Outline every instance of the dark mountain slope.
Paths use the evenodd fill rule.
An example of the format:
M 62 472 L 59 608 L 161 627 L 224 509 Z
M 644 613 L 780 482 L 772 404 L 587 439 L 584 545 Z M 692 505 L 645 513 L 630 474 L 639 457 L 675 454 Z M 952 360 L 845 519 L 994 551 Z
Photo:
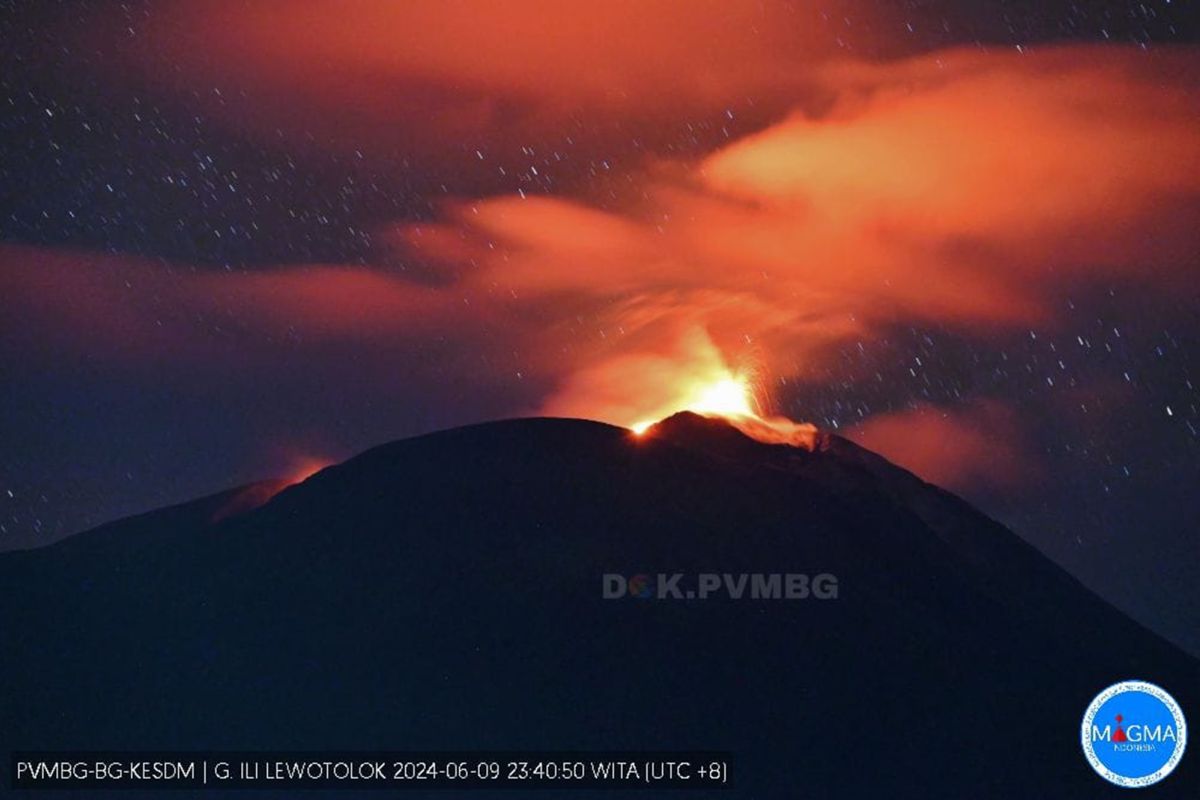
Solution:
M 684 414 L 636 439 L 623 429 L 575 420 L 519 420 L 464 428 L 381 446 L 289 488 L 258 509 L 215 522 L 212 502 L 143 515 L 37 551 L 0 555 L 0 596 L 6 607 L 6 651 L 0 659 L 1 748 L 728 749 L 737 752 L 740 797 L 1098 797 L 1121 794 L 1090 771 L 1076 742 L 1080 717 L 1093 695 L 1114 681 L 1139 677 L 1167 687 L 1187 710 L 1200 707 L 1200 665 L 1095 597 L 1014 535 L 959 500 L 844 440 L 823 436 L 814 452 L 752 441 L 724 423 Z M 840 583 L 837 600 L 604 600 L 602 575 L 656 573 L 833 573 Z M 1150 792 L 1157 797 L 1195 797 L 1198 760 L 1189 753 L 1173 776 Z

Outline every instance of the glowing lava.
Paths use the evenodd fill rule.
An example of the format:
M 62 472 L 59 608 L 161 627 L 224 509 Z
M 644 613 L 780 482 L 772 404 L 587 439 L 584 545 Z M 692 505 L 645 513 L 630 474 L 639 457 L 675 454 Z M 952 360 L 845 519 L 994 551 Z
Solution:
M 681 395 L 688 399 L 655 420 L 643 420 L 628 426 L 636 436 L 642 437 L 660 420 L 680 411 L 689 411 L 706 416 L 722 418 L 751 438 L 770 444 L 782 444 L 812 450 L 816 448 L 819 435 L 817 428 L 809 423 L 797 423 L 784 417 L 763 415 L 757 410 L 759 406 L 749 380 L 743 376 L 730 375 L 714 381 L 697 384 Z
M 681 394 L 682 400 L 656 419 L 639 421 L 629 426 L 636 435 L 642 435 L 660 419 L 681 411 L 690 411 L 707 416 L 718 416 L 732 420 L 745 419 L 760 419 L 749 380 L 742 376 L 728 375 L 714 381 L 696 384 Z
M 752 395 L 745 379 L 727 378 L 701 388 L 696 402 L 687 408 L 700 414 L 709 413 L 722 416 L 757 416 L 752 407 Z
M 682 332 L 676 340 L 655 351 L 613 355 L 575 373 L 541 410 L 547 416 L 593 419 L 626 427 L 637 437 L 652 438 L 655 424 L 682 411 L 722 419 L 749 436 L 764 442 L 813 448 L 819 436 L 814 426 L 766 414 L 765 382 L 756 362 L 748 358 L 731 363 L 705 330 L 694 328 Z

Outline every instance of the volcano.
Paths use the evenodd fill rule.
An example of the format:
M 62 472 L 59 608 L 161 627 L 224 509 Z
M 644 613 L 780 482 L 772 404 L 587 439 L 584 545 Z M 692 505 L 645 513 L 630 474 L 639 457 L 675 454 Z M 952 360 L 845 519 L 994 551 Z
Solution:
M 323 471 L 251 508 L 237 499 L 257 495 L 252 487 L 113 523 L 41 549 L 0 555 L 0 596 L 6 610 L 0 673 L 0 749 L 729 750 L 735 755 L 735 787 L 726 797 L 1091 798 L 1122 794 L 1094 774 L 1079 749 L 1079 722 L 1092 696 L 1116 681 L 1133 678 L 1159 683 L 1187 710 L 1200 708 L 1200 663 L 1106 604 L 1013 533 L 957 498 L 839 437 L 818 433 L 810 449 L 753 440 L 723 421 L 683 412 L 636 436 L 626 429 L 573 419 L 522 419 L 461 428 L 384 445 Z M 604 596 L 605 576 L 722 575 L 836 575 L 836 597 L 798 598 Z M 1159 798 L 1196 796 L 1200 759 L 1185 756 L 1176 772 L 1151 791 Z

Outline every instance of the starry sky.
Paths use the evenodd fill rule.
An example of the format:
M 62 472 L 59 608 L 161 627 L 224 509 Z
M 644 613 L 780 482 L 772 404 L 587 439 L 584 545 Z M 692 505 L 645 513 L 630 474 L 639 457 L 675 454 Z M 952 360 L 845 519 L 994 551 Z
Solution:
M 213 2 L 0 3 L 0 550 L 39 545 L 111 519 L 342 458 L 391 439 L 481 420 L 546 413 L 630 423 L 669 406 L 679 383 L 716 370 L 752 375 L 763 408 L 844 434 L 974 501 L 1140 621 L 1200 654 L 1200 358 L 1197 255 L 1200 251 L 1200 55 L 1195 21 L 1182 0 L 1100 2 L 915 0 L 546 3 L 416 2 L 407 3 Z

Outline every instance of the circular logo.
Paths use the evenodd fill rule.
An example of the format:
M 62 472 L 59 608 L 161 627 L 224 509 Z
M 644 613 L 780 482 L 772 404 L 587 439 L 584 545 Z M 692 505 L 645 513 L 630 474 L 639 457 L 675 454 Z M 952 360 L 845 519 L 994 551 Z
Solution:
M 1151 683 L 1129 680 L 1110 686 L 1095 697 L 1084 714 L 1081 729 L 1082 746 L 1087 760 L 1098 774 L 1112 783 L 1124 787 L 1145 787 L 1159 782 L 1172 772 L 1182 758 L 1186 745 L 1186 723 L 1179 705 L 1165 690 Z

